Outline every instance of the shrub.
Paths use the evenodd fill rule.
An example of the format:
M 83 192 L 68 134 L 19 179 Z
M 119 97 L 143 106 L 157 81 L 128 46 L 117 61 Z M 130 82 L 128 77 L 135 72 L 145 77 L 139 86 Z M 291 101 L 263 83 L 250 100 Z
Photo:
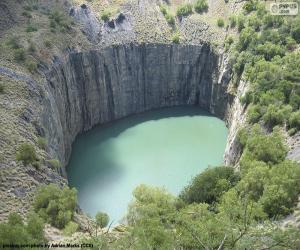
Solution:
M 14 53 L 14 59 L 18 62 L 24 61 L 25 59 L 25 50 L 23 48 L 19 48 L 15 50 Z
M 300 130 L 300 111 L 296 111 L 298 112 L 293 112 L 290 117 L 289 120 L 289 126 L 292 128 L 296 128 L 294 129 Z
M 106 22 L 109 21 L 109 20 L 111 16 L 111 12 L 108 10 L 104 10 L 101 14 L 101 19 Z
M 28 49 L 28 52 L 33 53 L 36 51 L 36 47 L 34 43 L 30 42 Z
M 32 15 L 27 11 L 23 11 L 22 14 L 23 16 L 28 18 L 32 18 Z
M 3 94 L 4 92 L 4 90 L 5 88 L 3 83 L 0 83 L 0 94 Z
M 292 110 L 291 106 L 286 106 L 281 109 L 272 104 L 270 105 L 269 105 L 266 112 L 263 116 L 262 118 L 265 123 L 272 128 L 276 125 L 282 125 L 287 117 L 290 115 Z
M 54 184 L 53 184 L 43 186 L 39 189 L 37 193 L 33 204 L 35 212 L 36 212 L 46 221 L 52 225 L 58 228 L 62 229 L 72 220 L 74 212 L 77 202 L 77 193 L 75 189 L 71 189 L 68 187 L 60 188 Z
M 65 227 L 63 231 L 64 235 L 69 236 L 70 236 L 76 232 L 79 228 L 79 225 L 76 223 L 72 221 L 70 221 Z
M 46 40 L 45 39 L 44 44 L 47 48 L 52 48 L 52 44 L 50 40 Z
M 61 164 L 59 160 L 55 159 L 52 159 L 48 161 L 51 166 L 56 169 L 59 169 L 61 166 Z
M 286 41 L 286 46 L 288 50 L 294 50 L 296 47 L 297 46 L 297 42 L 290 36 L 288 36 L 287 38 L 286 36 L 285 43 Z
M 37 142 L 39 146 L 41 149 L 45 149 L 47 144 L 47 142 L 46 138 L 42 137 L 38 137 L 37 140 Z
M 64 12 L 56 10 L 57 11 L 53 11 L 49 16 L 50 24 L 51 31 L 54 32 L 58 25 L 58 28 L 59 26 L 61 32 L 66 32 L 69 28 L 70 30 L 72 22 L 68 16 L 66 16 Z
M 33 145 L 26 143 L 24 143 L 19 146 L 17 151 L 16 158 L 18 161 L 22 161 L 22 162 L 25 166 L 31 163 L 33 163 L 38 160 L 35 149 Z
M 175 19 L 173 15 L 169 13 L 168 12 L 165 16 L 165 18 L 168 23 L 168 24 L 173 25 L 175 24 Z
M 37 27 L 34 26 L 30 24 L 30 25 L 27 26 L 26 31 L 26 32 L 30 33 L 28 32 L 36 32 L 38 30 Z
M 35 214 L 30 214 L 27 221 L 27 225 L 23 223 L 21 216 L 16 213 L 11 213 L 8 218 L 8 223 L 0 223 L 0 240 L 1 244 L 8 244 L 6 245 L 15 244 L 37 244 L 41 243 L 46 242 L 43 231 L 44 225 L 43 221 Z M 6 248 L 11 250 L 16 249 L 13 247 Z
M 197 0 L 194 6 L 195 11 L 199 13 L 201 13 L 207 10 L 208 9 L 208 5 L 206 0 Z
M 218 18 L 217 23 L 218 27 L 224 27 L 225 23 L 223 19 L 222 18 Z
M 278 131 L 274 131 L 273 133 L 269 135 L 261 134 L 255 134 L 248 138 L 246 148 L 253 160 L 255 159 L 259 161 L 263 161 L 269 164 L 276 164 L 282 162 L 285 158 L 287 153 L 287 149 L 283 141 L 282 137 Z
M 270 218 L 275 218 L 284 216 L 290 214 L 297 203 L 298 198 L 300 191 L 300 185 L 299 181 L 300 177 L 300 166 L 298 163 L 286 160 L 281 163 L 277 165 L 272 167 L 270 171 L 270 175 L 269 179 L 265 182 L 263 194 L 259 202 L 263 205 L 264 211 L 268 214 Z
M 18 38 L 14 36 L 15 37 L 11 37 L 6 44 L 8 46 L 13 49 L 19 49 L 20 47 L 19 43 L 18 42 Z
M 32 73 L 36 71 L 37 69 L 37 63 L 32 59 L 27 59 L 25 63 L 26 68 Z
M 98 212 L 95 217 L 95 220 L 98 227 L 103 228 L 107 226 L 109 222 L 109 217 L 106 213 L 100 212 Z
M 248 122 L 253 124 L 254 123 L 258 122 L 261 117 L 261 109 L 259 105 L 250 105 L 247 111 L 247 116 Z
M 237 24 L 238 30 L 240 33 L 245 26 L 245 16 L 241 15 L 240 14 L 237 18 Z
M 180 35 L 177 31 L 174 35 L 173 33 L 172 39 L 172 42 L 178 44 L 180 43 Z
M 176 15 L 180 17 L 183 16 L 187 16 L 192 14 L 193 12 L 193 8 L 191 4 L 183 4 L 181 5 L 177 8 Z
M 237 17 L 235 15 L 231 15 L 229 18 L 229 23 L 231 28 L 234 28 L 236 26 L 237 22 Z
M 291 34 L 294 39 L 299 43 L 300 41 L 300 18 L 298 17 L 299 18 L 295 18 L 292 23 L 291 28 Z
M 185 202 L 190 203 L 196 202 L 199 203 L 207 203 L 211 204 L 215 202 L 220 198 L 223 193 L 227 191 L 236 184 L 239 180 L 239 174 L 234 172 L 234 169 L 231 167 L 225 167 L 221 167 L 209 168 L 200 174 L 193 178 L 191 184 L 184 188 L 180 195 L 180 196 Z
M 160 7 L 160 10 L 161 12 L 164 16 L 168 13 L 167 8 L 165 5 L 162 4 L 158 7 Z

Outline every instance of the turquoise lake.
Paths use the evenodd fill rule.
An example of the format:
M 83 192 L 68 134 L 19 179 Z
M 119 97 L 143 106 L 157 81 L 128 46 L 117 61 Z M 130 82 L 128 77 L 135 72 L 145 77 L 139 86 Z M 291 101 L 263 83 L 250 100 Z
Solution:
M 174 107 L 156 110 L 118 120 L 104 125 L 100 125 L 77 137 L 73 144 L 71 158 L 67 168 L 69 185 L 78 189 L 78 202 L 83 211 L 93 216 L 99 211 L 107 212 L 114 223 L 119 223 L 126 213 L 128 205 L 132 199 L 132 190 L 140 184 L 164 187 L 170 192 L 176 195 L 190 182 L 191 178 L 210 166 L 222 165 L 228 131 L 223 121 L 196 107 Z

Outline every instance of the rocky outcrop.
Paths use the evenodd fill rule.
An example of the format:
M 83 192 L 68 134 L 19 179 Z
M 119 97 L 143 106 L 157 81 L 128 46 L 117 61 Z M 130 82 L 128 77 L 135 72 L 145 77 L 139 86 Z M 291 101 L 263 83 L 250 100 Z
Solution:
M 146 44 L 141 45 L 127 44 L 128 45 L 112 46 L 104 49 L 80 53 L 71 53 L 64 63 L 54 66 L 52 70 L 47 73 L 47 83 L 43 117 L 42 121 L 49 144 L 49 149 L 51 154 L 58 157 L 65 166 L 71 153 L 71 145 L 78 134 L 91 128 L 96 124 L 103 123 L 148 110 L 164 107 L 180 105 L 197 105 L 222 118 L 226 112 L 228 98 L 226 92 L 229 79 L 226 64 L 221 56 L 216 53 L 207 43 L 198 46 L 186 45 Z

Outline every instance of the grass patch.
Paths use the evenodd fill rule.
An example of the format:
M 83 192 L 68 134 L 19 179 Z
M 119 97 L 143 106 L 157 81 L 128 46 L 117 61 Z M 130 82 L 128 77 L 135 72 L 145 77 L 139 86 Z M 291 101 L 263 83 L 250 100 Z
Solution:
M 107 9 L 103 11 L 100 16 L 103 21 L 106 22 L 110 20 L 111 15 L 111 11 Z
M 220 18 L 218 18 L 217 23 L 218 27 L 222 28 L 222 26 L 223 28 L 225 24 L 224 19 Z
M 190 4 L 183 4 L 181 5 L 177 8 L 176 15 L 180 17 L 184 16 L 185 17 L 192 14 L 193 12 L 193 6 Z

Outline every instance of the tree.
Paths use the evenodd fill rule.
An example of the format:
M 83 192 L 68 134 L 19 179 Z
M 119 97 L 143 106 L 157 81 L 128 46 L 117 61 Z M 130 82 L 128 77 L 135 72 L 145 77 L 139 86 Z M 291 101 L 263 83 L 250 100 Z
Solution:
M 95 215 L 96 224 L 98 227 L 103 228 L 107 226 L 109 222 L 109 216 L 105 213 L 101 212 L 97 212 L 96 217 Z
M 22 161 L 22 162 L 25 166 L 31 163 L 33 163 L 38 160 L 35 149 L 33 145 L 26 143 L 24 143 L 19 146 L 17 151 L 16 158 L 18 161 Z
M 46 185 L 41 187 L 37 192 L 34 202 L 34 208 L 35 212 L 39 214 L 39 216 L 52 225 L 58 228 L 63 228 L 72 220 L 74 212 L 76 207 L 77 201 L 77 193 L 75 189 L 71 189 L 68 187 L 60 188 L 54 184 L 49 184 L 51 185 Z
M 190 185 L 184 188 L 180 195 L 181 199 L 188 203 L 194 203 L 192 202 L 200 203 L 202 202 L 210 204 L 217 202 L 221 195 L 227 191 L 236 184 L 239 180 L 239 174 L 235 172 L 232 167 L 228 167 L 220 166 L 222 167 L 209 168 L 195 177 L 193 179 Z

